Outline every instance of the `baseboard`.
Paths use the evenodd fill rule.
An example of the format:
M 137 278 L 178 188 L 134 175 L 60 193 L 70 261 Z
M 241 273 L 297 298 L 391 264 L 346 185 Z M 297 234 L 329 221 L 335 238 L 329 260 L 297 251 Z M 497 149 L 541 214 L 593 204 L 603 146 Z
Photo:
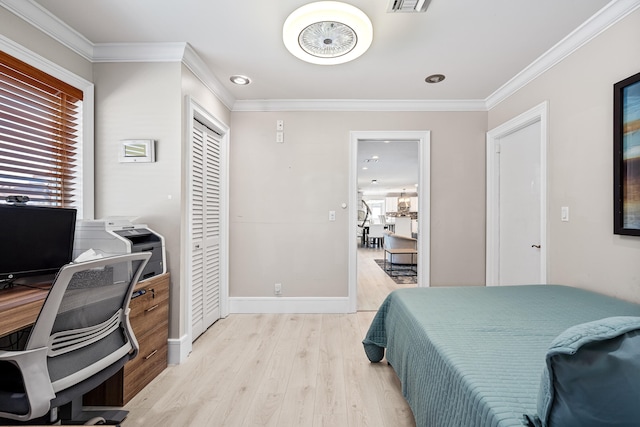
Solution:
M 349 313 L 349 297 L 241 297 L 229 297 L 229 313 L 295 313 L 299 314 L 324 313 Z
M 183 335 L 183 336 L 177 339 L 168 339 L 168 365 L 175 365 L 180 364 L 185 361 L 190 353 L 192 348 L 192 344 L 189 340 L 187 335 Z

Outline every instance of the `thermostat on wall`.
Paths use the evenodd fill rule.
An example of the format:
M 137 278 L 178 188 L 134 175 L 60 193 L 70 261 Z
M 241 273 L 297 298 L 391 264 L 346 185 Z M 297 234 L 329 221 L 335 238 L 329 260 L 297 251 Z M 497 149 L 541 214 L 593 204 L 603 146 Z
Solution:
M 155 162 L 155 140 L 143 140 L 122 140 L 118 152 L 119 158 L 119 162 L 136 162 L 140 163 L 149 162 Z

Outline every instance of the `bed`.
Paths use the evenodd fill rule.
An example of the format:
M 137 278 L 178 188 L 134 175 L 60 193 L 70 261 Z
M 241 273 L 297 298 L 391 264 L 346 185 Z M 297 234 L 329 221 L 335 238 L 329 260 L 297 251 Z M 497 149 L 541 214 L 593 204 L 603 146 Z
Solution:
M 366 354 L 371 362 L 380 362 L 384 357 L 397 373 L 402 385 L 402 392 L 411 407 L 417 427 L 560 426 L 586 426 L 590 422 L 568 423 L 567 419 L 574 420 L 580 415 L 563 413 L 563 411 L 590 411 L 589 399 L 601 399 L 603 394 L 611 397 L 610 407 L 605 408 L 605 419 L 608 412 L 631 406 L 630 412 L 609 424 L 601 419 L 592 425 L 618 425 L 640 425 L 640 334 L 640 305 L 572 287 L 548 285 L 505 287 L 462 287 L 402 289 L 392 292 L 381 305 L 363 342 Z M 631 363 L 630 384 L 618 385 L 622 382 L 613 375 L 607 375 L 604 380 L 596 375 L 586 385 L 588 395 L 576 396 L 557 387 L 577 380 L 586 381 L 584 359 L 600 360 L 598 370 L 610 363 L 611 351 L 597 347 L 594 359 L 592 346 L 613 346 L 627 352 L 623 363 Z M 624 346 L 617 342 L 611 343 L 613 339 L 624 340 Z M 574 405 L 579 399 L 584 404 Z M 574 379 L 564 379 L 573 374 Z M 602 387 L 614 388 L 613 392 Z

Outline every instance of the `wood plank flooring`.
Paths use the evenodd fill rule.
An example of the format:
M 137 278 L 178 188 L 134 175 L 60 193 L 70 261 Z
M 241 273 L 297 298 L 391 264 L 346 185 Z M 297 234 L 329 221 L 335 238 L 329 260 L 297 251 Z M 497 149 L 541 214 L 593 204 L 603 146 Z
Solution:
M 354 314 L 234 314 L 217 322 L 194 343 L 193 351 L 183 364 L 169 367 L 125 407 L 130 412 L 122 427 L 147 426 L 245 427 L 254 426 L 300 427 L 313 426 L 349 427 L 354 426 L 387 427 L 415 427 L 412 413 L 401 393 L 399 380 L 391 367 L 384 361 L 373 365 L 366 357 L 361 342 L 378 307 L 388 292 L 398 287 L 375 263 L 373 259 L 382 257 L 382 250 L 361 248 L 358 253 L 359 273 L 358 305 L 364 310 Z
M 358 292 L 357 303 L 358 311 L 376 311 L 389 293 L 396 289 L 411 287 L 415 287 L 417 285 L 405 285 L 397 284 L 376 264 L 375 259 L 384 259 L 384 252 L 382 248 L 378 247 L 359 247 L 357 253 L 357 259 L 358 269 L 357 273 L 358 281 Z

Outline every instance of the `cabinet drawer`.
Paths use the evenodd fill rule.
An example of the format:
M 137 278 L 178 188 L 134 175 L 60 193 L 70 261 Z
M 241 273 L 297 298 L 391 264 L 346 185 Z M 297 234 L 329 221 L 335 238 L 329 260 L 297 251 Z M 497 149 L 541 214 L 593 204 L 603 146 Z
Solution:
M 166 368 L 167 364 L 167 356 L 168 322 L 156 323 L 156 327 L 147 332 L 143 338 L 139 342 L 140 348 L 137 357 L 125 365 L 124 370 L 124 402 L 126 403 L 151 381 L 154 378 Z
M 167 303 L 156 302 L 153 304 L 145 304 L 145 308 L 140 310 L 131 311 L 129 317 L 132 328 L 137 340 L 140 345 L 150 331 L 157 328 L 159 324 L 164 324 L 168 335 L 168 314 L 169 308 Z
M 146 331 L 156 327 L 158 323 L 168 320 L 168 298 L 169 296 L 168 283 L 146 281 L 138 284 L 134 292 L 145 292 L 142 294 L 132 298 L 129 305 L 130 309 L 129 318 L 136 337 L 144 335 Z
M 85 396 L 84 404 L 94 406 L 123 406 L 153 379 L 166 368 L 168 359 L 167 351 L 169 299 L 169 289 L 170 275 L 168 273 L 139 282 L 133 292 L 141 291 L 137 297 L 132 297 L 129 306 L 129 320 L 139 345 L 139 351 L 137 357 L 126 364 L 123 369 Z

